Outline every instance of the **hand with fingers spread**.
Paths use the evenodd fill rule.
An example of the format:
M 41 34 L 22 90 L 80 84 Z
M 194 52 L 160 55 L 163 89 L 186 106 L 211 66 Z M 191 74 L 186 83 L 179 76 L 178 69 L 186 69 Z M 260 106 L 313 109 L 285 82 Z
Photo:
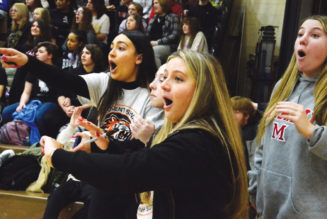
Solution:
M 1 63 L 3 68 L 11 68 L 25 65 L 28 61 L 28 57 L 26 54 L 22 53 L 17 50 L 10 48 L 0 48 L 0 54 L 2 54 Z
M 52 154 L 53 154 L 55 150 L 62 148 L 63 148 L 63 145 L 58 142 L 54 139 L 48 136 L 42 136 L 42 138 L 40 140 L 40 144 L 42 148 L 42 152 L 44 155 L 48 164 L 52 167 L 53 167 L 52 162 Z
M 141 116 L 137 115 L 136 114 L 131 124 L 131 126 L 132 136 L 136 139 L 140 140 L 141 141 L 145 144 L 148 142 L 155 131 L 155 127 L 153 123 L 151 121 L 143 119 Z
M 78 107 L 74 107 L 72 115 L 70 121 L 70 126 L 75 129 L 79 124 L 79 120 L 82 119 L 81 114 L 83 111 L 83 110 L 91 107 L 91 105 L 85 105 Z
M 306 111 L 303 105 L 301 105 L 291 102 L 278 102 L 276 106 L 276 112 L 280 114 L 279 116 L 282 118 L 287 119 L 293 122 L 295 126 L 299 133 L 306 137 L 308 139 L 310 139 L 315 127 L 314 126 L 309 120 L 306 114 Z
M 95 141 L 96 145 L 102 150 L 106 150 L 108 148 L 109 144 L 109 138 L 101 136 L 104 132 L 101 128 L 85 119 L 81 117 L 78 120 L 78 125 L 82 126 L 83 127 L 88 130 L 93 138 L 97 138 L 98 140 Z

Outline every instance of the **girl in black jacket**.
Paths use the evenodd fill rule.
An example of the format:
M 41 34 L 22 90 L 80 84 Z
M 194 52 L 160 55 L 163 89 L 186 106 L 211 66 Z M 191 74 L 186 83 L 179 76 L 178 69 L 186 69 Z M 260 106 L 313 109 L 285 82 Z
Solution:
M 120 194 L 137 193 L 154 190 L 153 207 L 154 205 L 153 218 L 247 218 L 247 203 L 248 199 L 247 190 L 246 170 L 242 145 L 240 135 L 233 117 L 230 101 L 220 64 L 212 56 L 190 51 L 180 51 L 169 58 L 165 72 L 165 79 L 161 85 L 166 121 L 159 133 L 154 138 L 151 149 L 141 149 L 135 152 L 126 153 L 127 149 L 137 146 L 126 144 L 124 149 L 114 141 L 100 137 L 99 128 L 84 119 L 80 119 L 80 124 L 90 130 L 91 134 L 98 137 L 97 144 L 98 148 L 92 147 L 92 150 L 102 151 L 102 153 L 86 153 L 85 151 L 69 152 L 62 150 L 60 144 L 50 137 L 45 136 L 40 140 L 49 164 L 60 170 L 69 172 L 96 187 L 99 192 L 99 197 L 105 193 Z M 89 208 L 92 212 L 91 218 L 106 218 L 106 208 L 99 202 Z M 16 54 L 7 51 L 8 61 L 16 61 Z M 21 58 L 19 64 L 25 64 L 26 58 Z M 0 53 L 7 52 L 0 48 Z

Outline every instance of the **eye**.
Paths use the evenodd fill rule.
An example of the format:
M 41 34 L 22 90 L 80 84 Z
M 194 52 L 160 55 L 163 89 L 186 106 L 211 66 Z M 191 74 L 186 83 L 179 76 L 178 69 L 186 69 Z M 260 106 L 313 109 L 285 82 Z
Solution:
M 303 36 L 303 33 L 297 33 L 299 34 L 296 36 L 301 37 Z
M 315 34 L 315 33 L 311 35 L 313 38 L 319 38 L 319 34 Z
M 184 80 L 179 77 L 177 75 L 175 78 L 175 81 L 180 82 L 182 82 Z

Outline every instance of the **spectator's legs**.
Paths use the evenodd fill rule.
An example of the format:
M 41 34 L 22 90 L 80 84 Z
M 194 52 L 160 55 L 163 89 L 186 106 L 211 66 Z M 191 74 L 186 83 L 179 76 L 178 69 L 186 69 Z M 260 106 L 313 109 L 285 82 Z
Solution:
M 35 122 L 38 127 L 41 136 L 46 135 L 50 136 L 54 138 L 56 137 L 61 126 L 68 122 L 68 118 L 61 108 L 59 107 L 57 103 L 51 102 L 46 102 L 42 104 L 41 105 L 37 111 L 36 115 Z
M 17 107 L 18 107 L 19 103 L 15 103 L 15 104 L 10 105 L 4 108 L 2 114 L 2 124 L 4 124 L 8 122 L 13 120 L 12 115 L 13 112 L 15 112 Z
M 171 53 L 171 51 L 170 46 L 166 45 L 158 45 L 153 47 L 155 57 L 155 61 L 158 68 L 163 64 L 165 63 L 168 57 Z
M 69 180 L 54 190 L 51 194 L 48 199 L 47 204 L 44 215 L 43 216 L 44 219 L 57 219 L 62 209 L 66 207 L 69 203 L 76 201 L 78 201 L 80 197 L 81 189 L 80 184 L 82 183 L 79 181 Z

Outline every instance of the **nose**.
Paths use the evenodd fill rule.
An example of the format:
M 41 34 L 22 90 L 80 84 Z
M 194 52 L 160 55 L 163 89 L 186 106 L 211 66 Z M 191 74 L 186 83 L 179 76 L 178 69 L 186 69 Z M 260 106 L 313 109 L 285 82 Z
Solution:
M 169 91 L 171 87 L 168 79 L 167 79 L 163 81 L 160 86 L 162 87 L 160 88 L 166 91 Z
M 151 82 L 149 86 L 151 90 L 155 90 L 157 88 L 156 83 L 156 78 L 155 80 Z
M 307 44 L 308 37 L 307 34 L 304 34 L 300 37 L 299 42 L 299 43 L 303 45 L 303 44 Z

